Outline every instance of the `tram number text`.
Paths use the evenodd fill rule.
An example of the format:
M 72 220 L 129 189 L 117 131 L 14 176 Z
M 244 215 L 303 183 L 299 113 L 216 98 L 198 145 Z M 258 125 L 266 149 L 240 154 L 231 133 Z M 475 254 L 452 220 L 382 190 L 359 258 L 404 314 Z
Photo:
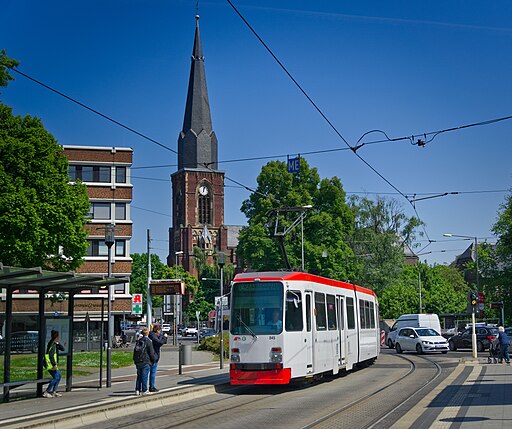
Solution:
M 275 336 L 269 336 L 269 340 L 275 340 Z

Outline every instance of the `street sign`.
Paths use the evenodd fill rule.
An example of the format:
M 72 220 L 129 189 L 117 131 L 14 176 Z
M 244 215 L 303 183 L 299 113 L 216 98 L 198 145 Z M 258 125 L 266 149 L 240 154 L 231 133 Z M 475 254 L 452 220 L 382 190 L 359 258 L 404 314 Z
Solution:
M 503 305 L 503 303 L 501 302 L 493 302 L 490 304 L 490 308 L 493 309 L 501 309 Z
M 151 280 L 150 285 L 151 296 L 179 295 L 185 295 L 185 283 L 180 280 L 170 279 L 165 280 Z
M 141 315 L 142 313 L 142 307 L 143 301 L 142 294 L 133 294 L 132 297 L 132 309 L 131 314 L 134 315 Z
M 288 158 L 287 163 L 287 171 L 290 173 L 298 173 L 300 170 L 300 156 L 293 158 Z

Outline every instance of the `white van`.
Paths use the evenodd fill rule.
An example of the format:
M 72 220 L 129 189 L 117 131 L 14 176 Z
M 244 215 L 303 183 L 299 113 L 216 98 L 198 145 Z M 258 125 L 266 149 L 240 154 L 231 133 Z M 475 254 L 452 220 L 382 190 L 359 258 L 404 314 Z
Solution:
M 389 348 L 394 348 L 398 331 L 401 327 L 428 327 L 433 329 L 441 335 L 441 328 L 439 319 L 437 314 L 407 314 L 399 317 L 393 325 L 388 335 L 387 340 L 387 344 Z

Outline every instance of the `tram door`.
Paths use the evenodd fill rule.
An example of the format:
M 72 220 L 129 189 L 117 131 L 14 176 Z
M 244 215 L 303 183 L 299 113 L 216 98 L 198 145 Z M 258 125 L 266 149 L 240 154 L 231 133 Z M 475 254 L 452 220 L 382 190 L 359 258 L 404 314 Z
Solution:
M 314 345 L 313 331 L 312 326 L 313 316 L 312 293 L 311 291 L 305 291 L 305 303 L 306 307 L 305 311 L 306 319 L 306 334 L 304 338 L 306 349 L 306 355 L 307 359 L 306 363 L 307 367 L 306 370 L 306 374 L 312 374 L 314 371 L 313 363 Z
M 338 325 L 339 343 L 339 353 L 340 359 L 339 364 L 343 366 L 346 362 L 346 341 L 344 313 L 344 298 L 341 296 L 336 296 L 336 304 Z

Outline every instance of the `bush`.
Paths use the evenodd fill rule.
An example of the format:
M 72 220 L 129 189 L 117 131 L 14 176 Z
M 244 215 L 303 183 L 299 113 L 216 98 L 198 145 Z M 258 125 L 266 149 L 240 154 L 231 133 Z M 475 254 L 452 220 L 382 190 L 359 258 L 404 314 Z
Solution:
M 214 336 L 212 337 L 207 337 L 202 339 L 198 347 L 198 350 L 204 350 L 212 352 L 220 356 L 220 340 L 219 336 Z M 225 331 L 224 336 L 224 356 L 229 357 L 229 333 Z

